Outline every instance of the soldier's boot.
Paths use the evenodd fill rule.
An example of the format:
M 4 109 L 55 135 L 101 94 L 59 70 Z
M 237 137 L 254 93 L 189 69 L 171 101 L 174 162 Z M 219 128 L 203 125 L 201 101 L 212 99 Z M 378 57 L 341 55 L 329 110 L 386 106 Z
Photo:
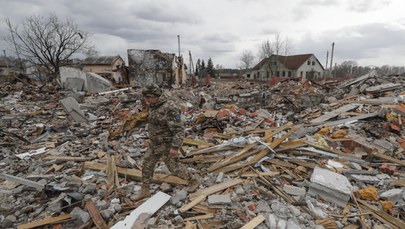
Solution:
M 199 186 L 201 185 L 201 181 L 200 180 L 195 178 L 194 176 L 190 181 L 189 184 L 189 188 L 188 186 L 187 192 L 191 193 L 196 191 Z
M 149 184 L 142 184 L 141 190 L 140 190 L 139 194 L 133 195 L 129 198 L 133 201 L 137 201 L 148 197 L 152 195 L 151 194 L 149 188 Z

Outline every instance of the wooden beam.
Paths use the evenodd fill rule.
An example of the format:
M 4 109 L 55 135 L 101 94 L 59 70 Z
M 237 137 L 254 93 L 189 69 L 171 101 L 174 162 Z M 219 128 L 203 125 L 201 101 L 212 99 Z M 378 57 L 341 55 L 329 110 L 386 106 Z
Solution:
M 44 160 L 48 160 L 65 161 L 77 161 L 81 162 L 86 161 L 90 161 L 91 159 L 92 158 L 81 157 L 77 157 L 61 156 L 48 156 L 42 159 Z
M 188 181 L 175 176 L 160 174 L 154 174 L 153 179 L 153 181 L 162 183 L 164 182 L 177 184 L 186 185 L 188 184 Z M 142 172 L 140 170 L 117 167 L 117 171 L 119 176 L 125 177 L 129 177 L 135 180 L 140 181 L 141 181 L 142 176 Z M 85 161 L 84 166 L 85 169 L 89 169 L 103 171 L 106 169 L 106 165 L 101 163 L 90 162 L 86 162 Z
M 265 148 L 257 154 L 254 158 L 249 161 L 245 163 L 241 163 L 241 162 L 233 164 L 223 168 L 213 171 L 217 173 L 222 172 L 228 172 L 243 168 L 244 167 L 254 164 L 261 160 L 270 150 L 269 148 Z M 291 127 L 290 131 L 286 133 L 286 134 L 279 138 L 274 140 L 270 145 L 269 147 L 273 149 L 274 149 L 280 144 L 287 138 L 293 134 L 297 129 L 301 127 L 302 126 L 294 126 L 292 127 Z
M 213 208 L 209 208 L 209 207 L 200 203 L 196 205 L 191 209 L 194 211 L 200 213 L 207 214 L 212 213 L 216 213 L 217 211 L 217 209 Z
M 200 147 L 207 147 L 215 145 L 211 143 L 210 143 L 200 140 L 191 139 L 187 138 L 184 138 L 183 140 L 183 144 L 188 145 L 190 145 Z
M 200 195 L 189 203 L 183 206 L 178 210 L 182 213 L 190 209 L 202 201 L 205 200 L 206 196 L 204 195 Z
M 375 151 L 371 153 L 373 154 L 372 155 L 378 158 L 383 159 L 390 162 L 398 164 L 404 167 L 405 167 L 405 160 L 400 160 L 387 155 L 382 154 Z
M 65 214 L 55 217 L 51 217 L 41 220 L 36 221 L 26 224 L 22 224 L 17 226 L 17 229 L 28 229 L 43 226 L 51 224 L 54 224 L 71 218 L 71 215 L 69 214 Z
M 252 229 L 256 227 L 262 223 L 265 219 L 265 217 L 261 214 L 257 216 L 250 221 L 242 227 L 239 229 Z
M 209 213 L 209 214 L 202 215 L 186 218 L 185 217 L 184 221 L 188 221 L 199 220 L 209 219 L 214 217 L 214 214 L 213 213 Z
M 357 199 L 357 203 L 358 201 L 360 204 L 374 213 L 385 219 L 389 224 L 395 228 L 405 228 L 405 222 L 394 217 L 385 212 L 386 211 L 381 210 L 374 206 L 369 204 L 365 201 L 360 199 Z
M 211 195 L 212 194 L 228 188 L 239 184 L 243 182 L 243 180 L 239 178 L 235 178 L 237 179 L 229 180 L 228 180 L 222 183 L 214 185 L 200 191 L 193 193 L 189 195 L 190 200 L 196 199 L 198 197 L 202 195 L 207 196 Z
M 257 177 L 261 176 L 265 177 L 268 176 L 272 177 L 280 175 L 280 172 L 257 172 L 259 173 L 251 172 L 245 172 L 240 175 L 242 177 Z
M 228 165 L 232 164 L 250 156 L 250 154 L 247 154 L 251 149 L 260 144 L 259 142 L 256 142 L 246 146 L 239 152 L 230 156 L 224 160 L 208 168 L 208 172 L 212 172 L 221 168 Z M 277 129 L 269 135 L 265 136 L 263 140 L 265 142 L 269 139 L 276 134 L 281 132 L 282 131 L 291 127 L 293 125 L 289 123 Z M 278 142 L 279 140 L 277 139 L 272 142 Z M 270 147 L 274 149 L 274 147 L 270 146 Z M 267 147 L 265 150 L 269 150 Z M 266 151 L 266 155 L 267 153 L 269 151 Z M 281 143 L 282 141 L 281 142 L 277 144 L 277 145 Z M 255 151 L 255 153 L 257 152 L 259 151 Z
M 108 229 L 108 227 L 106 224 L 106 223 L 102 217 L 99 211 L 92 200 L 90 199 L 89 198 L 86 202 L 86 208 L 90 215 L 94 223 L 98 229 Z
M 192 156 L 202 154 L 206 154 L 218 152 L 230 150 L 232 150 L 240 147 L 236 146 L 225 146 L 221 147 L 217 146 L 213 146 L 211 147 L 205 148 L 190 152 L 187 156 Z

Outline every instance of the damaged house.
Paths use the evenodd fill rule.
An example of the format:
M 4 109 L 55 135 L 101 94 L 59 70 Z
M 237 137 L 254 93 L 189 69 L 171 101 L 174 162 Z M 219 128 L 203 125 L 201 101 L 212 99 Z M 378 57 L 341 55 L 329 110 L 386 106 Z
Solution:
M 252 71 L 249 75 L 249 79 L 259 80 L 260 81 L 269 80 L 271 76 L 282 77 L 297 78 L 301 78 L 304 80 L 315 80 L 320 79 L 323 75 L 324 68 L 314 54 L 302 54 L 298 55 L 285 56 L 277 55 L 271 55 L 270 57 L 262 59 L 257 65 L 253 67 Z
M 156 83 L 160 85 L 170 85 L 177 84 L 177 85 L 186 83 L 186 68 L 183 62 L 183 57 L 176 57 L 174 53 L 164 53 L 158 50 L 148 50 L 132 49 L 128 49 L 129 80 L 130 84 L 135 85 L 142 86 L 148 83 Z
M 124 82 L 126 81 L 126 75 L 124 69 L 125 71 L 125 61 L 118 55 L 116 56 L 103 56 L 87 57 L 82 63 L 82 70 L 85 72 L 92 72 L 105 77 L 108 79 L 113 81 L 117 83 Z

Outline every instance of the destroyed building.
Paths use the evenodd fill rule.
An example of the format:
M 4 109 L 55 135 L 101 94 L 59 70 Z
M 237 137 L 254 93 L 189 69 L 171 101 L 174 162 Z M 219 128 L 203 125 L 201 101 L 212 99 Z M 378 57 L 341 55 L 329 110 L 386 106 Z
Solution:
M 118 55 L 116 56 L 102 56 L 88 57 L 81 62 L 81 67 L 82 71 L 87 72 L 92 72 L 105 77 L 108 79 L 117 83 L 124 81 L 125 81 L 125 76 L 121 75 L 121 71 L 118 71 L 125 67 L 125 61 Z
M 186 68 L 182 57 L 178 57 L 173 53 L 164 53 L 158 50 L 150 50 L 128 49 L 129 79 L 132 85 L 143 86 L 149 83 L 154 83 L 165 86 L 170 86 L 174 84 L 186 84 L 187 80 Z

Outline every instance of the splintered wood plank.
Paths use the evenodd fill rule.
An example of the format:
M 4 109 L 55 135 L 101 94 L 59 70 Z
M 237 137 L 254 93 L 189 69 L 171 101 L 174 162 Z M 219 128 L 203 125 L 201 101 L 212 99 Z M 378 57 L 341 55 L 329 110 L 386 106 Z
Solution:
M 371 211 L 375 214 L 382 218 L 392 226 L 395 228 L 405 228 L 405 222 L 401 220 L 390 215 L 384 211 L 370 204 L 363 200 L 357 199 L 357 203 L 358 202 Z
M 265 217 L 261 214 L 259 215 L 258 216 L 254 218 L 242 227 L 239 229 L 252 229 L 261 224 L 265 219 Z
M 360 164 L 362 160 L 352 154 L 348 154 L 336 149 L 324 147 L 312 142 L 308 141 L 306 141 L 307 144 L 314 147 L 315 148 L 328 152 L 344 157 L 346 157 L 351 158 L 360 162 Z
M 277 148 L 276 152 L 280 152 L 288 150 L 295 149 L 300 147 L 305 146 L 307 145 L 302 138 L 297 140 L 289 141 L 281 143 Z
M 397 180 L 393 180 L 388 184 L 391 186 L 405 187 L 405 178 L 400 178 Z
M 286 160 L 286 161 L 302 166 L 313 169 L 317 166 L 317 164 L 312 162 L 308 162 L 304 160 L 296 158 L 288 158 L 284 160 Z
M 181 162 L 186 163 L 193 163 L 195 162 L 204 164 L 209 163 L 214 163 L 224 158 L 226 156 L 220 155 L 200 155 L 196 156 L 189 158 L 180 159 Z
M 212 213 L 207 214 L 198 216 L 197 216 L 186 218 L 183 220 L 185 221 L 200 220 L 209 219 L 214 217 L 214 214 Z
M 273 159 L 269 161 L 270 164 L 274 164 L 280 166 L 294 169 L 295 167 L 296 169 L 296 165 L 290 163 L 285 161 L 282 161 L 278 159 L 273 158 Z
M 244 167 L 254 164 L 261 160 L 263 157 L 267 155 L 270 150 L 269 148 L 265 148 L 257 154 L 249 161 L 245 163 L 237 162 L 239 163 L 232 164 L 222 168 L 214 171 L 215 173 L 224 172 L 228 172 L 243 168 Z M 269 146 L 272 149 L 274 149 L 280 144 L 287 138 L 293 134 L 298 128 L 302 128 L 298 124 L 297 126 L 293 126 L 288 132 L 281 137 L 274 140 Z
M 98 229 L 108 229 L 108 227 L 106 224 L 106 223 L 102 217 L 99 211 L 92 200 L 90 199 L 86 201 L 86 206 L 87 210 L 92 218 L 94 223 Z
M 292 126 L 288 132 L 281 137 L 276 139 L 271 143 L 269 147 L 272 149 L 276 148 L 279 145 L 287 138 L 294 134 L 297 129 L 301 128 L 300 124 L 295 126 Z M 257 162 L 265 156 L 270 150 L 271 149 L 266 148 L 263 150 L 252 159 L 252 160 L 248 162 L 253 164 Z
M 189 222 L 186 222 L 184 229 L 197 229 L 197 225 L 192 223 L 188 221 Z
M 186 138 L 183 139 L 183 144 L 188 145 L 190 145 L 200 147 L 206 147 L 213 146 L 214 144 L 206 142 L 201 140 L 197 140 Z
M 65 214 L 56 217 L 52 217 L 37 221 L 32 222 L 30 223 L 19 225 L 18 224 L 17 229 L 28 229 L 43 226 L 45 225 L 57 223 L 64 220 L 72 218 L 70 214 Z
M 202 201 L 205 200 L 206 196 L 205 195 L 201 195 L 199 196 L 189 203 L 183 206 L 178 210 L 182 213 L 190 209 Z
M 212 147 L 205 148 L 190 152 L 187 156 L 192 156 L 202 154 L 206 154 L 218 152 L 230 150 L 232 150 L 240 147 L 236 146 L 226 146 L 220 147 L 216 146 L 212 146 Z
M 65 161 L 80 161 L 78 162 L 86 161 L 90 161 L 91 159 L 92 158 L 81 157 L 77 157 L 61 156 L 48 156 L 42 159 L 44 160 L 48 160 Z
M 261 176 L 265 177 L 268 176 L 272 177 L 280 175 L 280 172 L 257 172 L 259 173 L 251 172 L 245 172 L 241 174 L 241 177 L 257 177 Z
M 390 156 L 375 152 L 373 152 L 372 155 L 381 159 L 383 159 L 390 162 L 400 164 L 398 165 L 405 166 L 405 160 L 401 160 L 394 158 Z
M 217 209 L 213 208 L 209 208 L 209 207 L 200 203 L 196 205 L 191 209 L 196 212 L 205 214 L 216 213 L 217 211 Z
M 260 144 L 258 143 L 255 143 L 248 145 L 242 149 L 242 150 L 235 154 L 223 160 L 218 163 L 213 165 L 209 168 L 208 167 L 208 172 L 211 172 L 217 169 L 233 163 L 242 159 L 246 157 L 246 153 L 256 146 Z
M 208 172 L 212 172 L 221 168 L 225 166 L 230 165 L 241 160 L 250 156 L 251 154 L 248 153 L 251 149 L 260 144 L 259 142 L 256 142 L 249 145 L 245 146 L 242 150 L 237 153 L 230 156 L 216 164 L 212 165 L 209 169 L 208 167 Z M 282 131 L 291 127 L 293 125 L 290 123 L 287 124 L 273 131 L 270 135 L 266 135 L 263 140 L 265 142 L 276 134 L 281 132 Z M 255 150 L 254 153 L 260 152 Z M 274 142 L 278 142 L 277 138 Z M 282 141 L 281 142 L 277 144 L 277 145 L 281 143 Z
M 200 196 L 201 195 L 208 196 L 212 194 L 228 188 L 239 184 L 243 182 L 243 180 L 239 178 L 235 178 L 237 179 L 229 180 L 228 180 L 222 183 L 214 185 L 200 191 L 193 193 L 189 195 L 190 200 L 192 200 Z
M 177 184 L 186 185 L 188 184 L 188 181 L 175 176 L 171 176 L 162 174 L 154 174 L 153 179 L 153 181 L 158 182 L 164 182 Z M 135 180 L 140 181 L 141 181 L 142 176 L 142 172 L 139 170 L 135 169 L 131 169 L 119 167 L 115 167 L 117 168 L 118 175 L 122 176 L 123 177 L 129 177 Z M 106 169 L 106 164 L 91 162 L 85 162 L 84 164 L 84 168 L 87 169 L 97 170 L 102 171 Z

